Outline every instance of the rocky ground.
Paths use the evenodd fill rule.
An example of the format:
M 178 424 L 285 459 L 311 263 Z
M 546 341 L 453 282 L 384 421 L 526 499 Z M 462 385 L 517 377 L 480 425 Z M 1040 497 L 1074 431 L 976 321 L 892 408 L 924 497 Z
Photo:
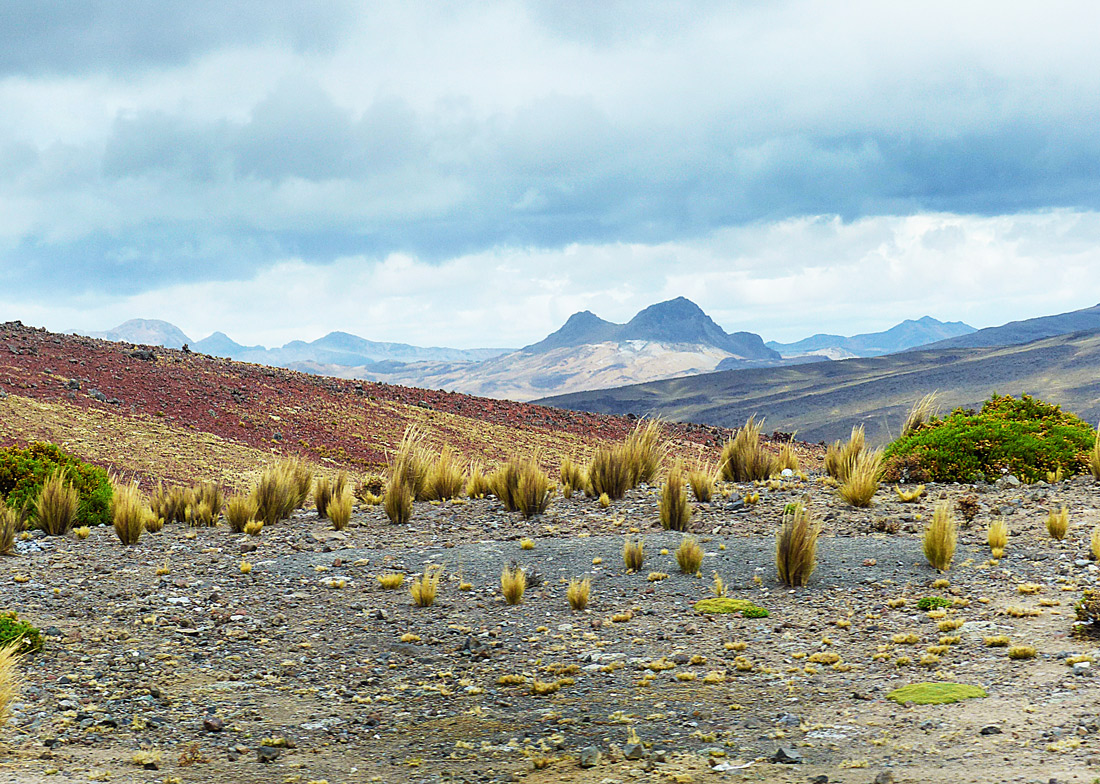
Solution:
M 706 552 L 700 577 L 679 574 L 672 554 L 683 535 L 659 529 L 654 490 L 642 487 L 606 510 L 586 497 L 557 498 L 546 515 L 526 523 L 491 500 L 418 506 L 408 527 L 392 526 L 376 506 L 359 509 L 343 533 L 306 511 L 254 538 L 218 528 L 168 527 L 127 549 L 105 528 L 86 539 L 37 537 L 20 543 L 20 555 L 0 560 L 4 604 L 46 631 L 46 648 L 25 662 L 25 685 L 4 735 L 0 782 L 252 782 L 678 782 L 737 781 L 822 782 L 1090 782 L 1100 777 L 1100 714 L 1093 668 L 1082 655 L 1100 656 L 1098 639 L 1074 633 L 1073 604 L 1098 576 L 1087 554 L 1100 491 L 1090 478 L 1049 485 L 929 486 L 924 500 L 904 505 L 885 487 L 870 510 L 851 510 L 815 478 L 733 487 L 711 504 L 698 504 L 692 527 Z M 785 503 L 805 496 L 825 525 L 811 585 L 790 591 L 774 578 L 774 533 Z M 954 566 L 945 576 L 932 571 L 922 556 L 919 532 L 939 499 L 954 504 L 972 496 L 975 521 L 962 529 Z M 952 681 L 983 686 L 988 697 L 939 706 L 900 705 L 885 698 L 892 688 L 923 681 Z M 734 596 L 768 609 L 768 618 L 697 614 L 693 603 L 711 595 L 715 572 Z M 520 605 L 508 607 L 500 597 L 500 570 L 512 560 L 540 574 Z M 412 607 L 407 582 L 433 564 L 444 568 L 433 607 Z M 984 543 L 987 523 L 1001 513 L 1012 527 L 1006 557 L 994 564 Z M 644 535 L 647 561 L 638 575 L 624 572 L 621 551 L 627 535 Z M 583 575 L 592 579 L 591 603 L 583 613 L 568 608 L 564 582 Z M 1073 526 L 1063 542 L 1046 534 L 1046 512 L 1056 502 L 1069 506 Z M 982 640 L 998 634 L 1038 650 L 1034 659 L 1014 660 Z M 915 605 L 923 596 L 944 596 L 952 605 L 929 615 Z M 408 574 L 404 587 L 384 591 L 378 574 Z M 739 499 L 754 489 L 762 494 L 755 506 Z M 535 681 L 553 690 L 536 695 Z

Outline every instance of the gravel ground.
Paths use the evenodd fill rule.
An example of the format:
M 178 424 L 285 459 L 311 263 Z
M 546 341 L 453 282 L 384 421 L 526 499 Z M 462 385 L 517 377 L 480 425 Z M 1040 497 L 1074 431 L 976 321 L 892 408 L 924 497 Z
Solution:
M 352 528 L 337 533 L 308 511 L 253 538 L 213 529 L 168 528 L 124 549 L 107 529 L 88 538 L 33 539 L 0 565 L 8 605 L 48 632 L 46 650 L 27 661 L 23 696 L 15 706 L 0 781 L 256 782 L 621 781 L 876 781 L 1083 781 L 1100 776 L 1100 729 L 1092 667 L 1067 665 L 1069 655 L 1100 654 L 1095 638 L 1074 635 L 1072 604 L 1098 573 L 1086 556 L 1088 536 L 1098 519 L 1096 484 L 1080 479 L 1053 486 L 929 486 L 926 500 L 903 505 L 884 487 L 870 510 L 850 510 L 818 481 L 727 488 L 731 495 L 697 509 L 692 531 L 706 549 L 700 576 L 679 574 L 672 553 L 683 536 L 657 527 L 654 490 L 642 487 L 605 510 L 586 498 L 557 499 L 546 516 L 525 522 L 490 500 L 418 506 L 409 527 L 392 527 L 375 506 L 355 512 Z M 806 496 L 825 524 L 812 583 L 796 591 L 776 583 L 773 533 L 785 502 Z M 947 576 L 935 573 L 922 558 L 919 531 L 938 499 L 954 504 L 967 495 L 979 504 Z M 980 684 L 990 696 L 953 705 L 903 707 L 884 698 L 891 689 L 922 680 Z M 437 603 L 413 608 L 407 588 L 383 591 L 376 575 L 399 572 L 411 578 L 435 563 L 444 567 Z M 733 596 L 769 609 L 766 619 L 696 614 L 693 603 L 710 595 L 715 571 Z M 512 560 L 543 577 L 515 607 L 500 599 L 499 571 Z M 1013 533 L 1004 560 L 990 563 L 983 541 L 989 520 L 1005 512 Z M 1063 543 L 1045 536 L 1045 510 L 1064 501 L 1074 522 Z M 592 578 L 591 604 L 584 613 L 569 610 L 563 582 L 583 575 Z M 625 573 L 621 553 L 625 536 L 644 536 L 647 558 L 639 574 Z M 1037 648 L 1036 658 L 1016 661 L 982 641 L 998 633 Z M 954 602 L 937 618 L 915 609 L 916 600 L 931 594 Z M 752 488 L 763 494 L 756 506 L 737 500 Z M 533 694 L 534 681 L 558 685 L 549 695 Z M 915 664 L 942 643 L 938 661 Z M 1034 614 L 1018 618 L 1006 611 L 1020 606 Z M 941 631 L 942 622 L 962 621 L 957 630 Z

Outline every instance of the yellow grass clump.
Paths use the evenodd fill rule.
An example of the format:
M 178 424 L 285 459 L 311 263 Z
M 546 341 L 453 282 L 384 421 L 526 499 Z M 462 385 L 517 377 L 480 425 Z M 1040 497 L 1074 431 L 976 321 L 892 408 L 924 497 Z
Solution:
M 861 425 L 852 429 L 850 437 L 847 442 L 836 441 L 827 448 L 826 455 L 824 459 L 824 467 L 829 476 L 841 483 L 845 482 L 866 446 L 865 428 Z
M 798 472 L 800 467 L 798 456 L 794 448 L 794 442 L 795 434 L 792 433 L 790 438 L 781 448 L 777 460 L 777 467 L 779 471 L 786 469 L 790 469 L 791 471 Z
M 536 459 L 530 458 L 513 458 L 496 469 L 488 478 L 493 493 L 509 512 L 519 511 L 527 519 L 545 512 L 549 505 L 553 489 L 551 481 L 542 471 Z
M 924 495 L 925 489 L 925 485 L 921 484 L 916 487 L 908 491 L 903 490 L 898 486 L 893 487 L 899 500 L 904 503 L 909 503 L 917 501 Z
M 424 433 L 414 425 L 407 428 L 389 464 L 389 473 L 390 483 L 397 482 L 406 486 L 414 500 L 428 500 L 426 491 L 431 464 L 430 456 L 423 445 Z
M 816 567 L 816 545 L 820 530 L 820 526 L 802 502 L 787 505 L 777 537 L 776 544 L 776 564 L 778 577 L 784 583 L 793 587 L 804 586 Z
M 1000 550 L 1003 554 L 1004 549 L 1007 545 L 1007 540 L 1009 531 L 1007 523 L 1003 517 L 999 517 L 991 522 L 988 529 L 987 538 L 987 542 L 992 551 Z
M 1065 537 L 1069 527 L 1069 513 L 1067 507 L 1063 506 L 1057 512 L 1052 509 L 1049 514 L 1046 524 L 1049 535 L 1056 540 L 1061 540 Z
M 675 557 L 681 572 L 693 575 L 699 573 L 704 555 L 703 549 L 694 537 L 685 535 L 675 553 Z
M 729 481 L 742 482 L 767 479 L 779 470 L 777 458 L 763 447 L 760 438 L 763 422 L 757 423 L 754 415 L 750 416 L 743 427 L 724 446 L 719 460 L 720 470 L 722 478 Z
M 0 498 L 0 555 L 15 555 L 15 539 L 22 526 L 19 516 L 15 511 L 5 504 L 2 498 Z
M 659 503 L 659 517 L 661 525 L 665 530 L 686 531 L 690 522 L 693 511 L 688 501 L 683 468 L 680 463 L 676 463 L 669 471 L 665 483 L 662 488 Z
M 877 449 L 872 451 L 862 450 L 855 456 L 847 470 L 847 475 L 838 489 L 839 495 L 849 504 L 854 507 L 861 508 L 870 506 L 873 497 L 878 488 L 878 484 L 882 473 L 882 449 Z
M 391 476 L 386 486 L 383 497 L 383 509 L 391 522 L 402 525 L 408 523 L 412 515 L 414 494 L 406 482 L 402 481 L 399 476 Z
M 629 473 L 631 486 L 642 484 L 650 484 L 657 474 L 669 450 L 668 441 L 662 437 L 662 425 L 659 418 L 638 423 L 622 445 L 622 450 Z
M 589 495 L 596 497 L 608 496 L 609 501 L 621 499 L 632 486 L 631 479 L 631 472 L 621 448 L 602 446 L 595 450 L 586 469 L 588 483 L 586 489 Z
M 264 526 L 263 520 L 254 519 L 247 522 L 244 527 L 244 533 L 251 536 L 260 536 Z
M 18 668 L 22 658 L 17 651 L 17 645 L 11 644 L 0 648 L 0 729 L 6 725 L 10 717 L 10 705 L 20 691 L 21 685 L 21 680 Z
M 1095 436 L 1094 445 L 1089 453 L 1088 460 L 1090 472 L 1096 481 L 1100 481 L 1100 426 L 1098 426 Z
M 328 516 L 332 523 L 334 529 L 338 531 L 344 530 L 349 524 L 353 506 L 353 497 L 351 492 L 345 485 L 328 503 L 327 508 Z
M 624 564 L 628 573 L 636 572 L 640 571 L 644 562 L 644 539 L 633 540 L 629 538 L 624 541 L 623 556 Z
M 436 598 L 441 571 L 441 568 L 429 568 L 421 576 L 413 580 L 410 586 L 410 591 L 415 607 L 428 607 L 434 604 Z
M 247 524 L 256 519 L 258 509 L 255 499 L 249 495 L 235 495 L 230 497 L 226 504 L 225 513 L 226 520 L 232 532 L 237 533 L 244 532 Z
M 35 506 L 36 515 L 39 526 L 50 536 L 63 536 L 72 528 L 78 510 L 79 496 L 77 491 L 68 480 L 65 472 L 55 472 L 46 479 L 39 493 Z
M 1037 651 L 1033 646 L 1020 645 L 1009 647 L 1007 652 L 1008 658 L 1015 660 L 1025 660 L 1035 658 Z
M 112 489 L 111 511 L 114 530 L 123 545 L 132 545 L 137 543 L 144 531 L 146 519 L 152 513 L 147 509 L 145 501 L 137 486 L 131 483 L 116 485 Z
M 582 579 L 572 578 L 569 583 L 567 590 L 567 598 L 571 608 L 575 611 L 580 611 L 585 609 L 589 601 L 591 585 L 590 578 L 586 577 Z
M 1090 553 L 1093 560 L 1100 561 L 1100 526 L 1095 526 L 1092 531 L 1090 541 Z
M 378 575 L 377 578 L 382 589 L 387 590 L 393 590 L 399 588 L 404 584 L 405 576 L 403 573 L 391 573 L 387 574 Z
M 957 526 L 949 504 L 945 501 L 936 505 L 931 520 L 925 529 L 923 540 L 923 551 L 930 565 L 941 572 L 949 569 L 954 556 L 957 540 Z
M 273 525 L 284 519 L 289 518 L 296 506 L 298 495 L 298 486 L 294 473 L 288 464 L 282 463 L 265 469 L 250 491 L 250 496 L 256 507 L 256 519 L 268 525 Z
M 564 497 L 570 498 L 575 491 L 583 491 L 586 485 L 586 480 L 583 469 L 568 456 L 562 459 L 559 471 L 559 481 L 562 487 Z
M 480 463 L 476 461 L 472 461 L 468 469 L 468 477 L 465 489 L 465 494 L 470 498 L 483 498 L 490 494 L 492 490 L 487 477 Z
M 937 416 L 938 412 L 938 393 L 934 392 L 924 396 L 913 405 L 903 422 L 900 435 L 901 439 L 908 436 Z
M 716 478 L 717 470 L 715 466 L 699 464 L 687 472 L 687 480 L 697 501 L 704 503 L 709 503 L 715 493 Z
M 319 475 L 315 482 L 313 494 L 315 507 L 319 518 L 324 520 L 327 516 L 327 507 L 333 495 L 332 480 L 326 475 Z
M 465 483 L 465 478 L 463 469 L 459 462 L 457 453 L 449 446 L 445 446 L 431 465 L 426 476 L 424 493 L 427 500 L 448 500 L 458 497 L 462 494 Z
M 526 588 L 526 574 L 523 569 L 516 566 L 509 566 L 504 568 L 501 575 L 501 590 L 507 604 L 512 605 L 516 605 L 522 602 L 522 598 Z

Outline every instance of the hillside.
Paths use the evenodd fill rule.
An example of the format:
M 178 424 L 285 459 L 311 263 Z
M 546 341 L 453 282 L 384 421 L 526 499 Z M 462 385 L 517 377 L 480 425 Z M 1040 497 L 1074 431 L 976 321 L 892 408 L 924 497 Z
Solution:
M 1060 314 L 1010 322 L 1000 326 L 986 328 L 967 334 L 931 343 L 920 347 L 927 349 L 1004 346 L 1021 344 L 1045 338 L 1077 332 L 1100 330 L 1100 304 L 1091 307 Z
M 831 359 L 878 356 L 898 352 L 948 338 L 965 335 L 975 332 L 974 328 L 962 322 L 942 322 L 928 316 L 916 320 L 908 319 L 882 332 L 858 334 L 850 337 L 820 333 L 792 343 L 778 343 L 770 340 L 766 345 L 787 358 L 817 355 Z
M 514 453 L 538 452 L 548 468 L 554 468 L 562 455 L 582 456 L 604 440 L 619 439 L 634 426 L 630 420 L 390 385 L 328 378 L 168 349 L 136 348 L 130 344 L 47 332 L 12 322 L 0 325 L 0 444 L 46 439 L 62 444 L 77 454 L 122 472 L 180 480 L 215 478 L 232 487 L 246 485 L 253 473 L 276 455 L 297 454 L 318 465 L 348 468 L 360 473 L 378 469 L 410 423 L 426 429 L 431 445 L 451 444 L 466 457 L 495 462 Z M 722 432 L 702 427 L 680 427 L 673 432 L 679 449 L 693 450 L 692 444 L 718 444 Z
M 809 441 L 830 440 L 846 436 L 853 425 L 864 424 L 871 439 L 883 440 L 896 431 L 910 405 L 925 393 L 939 391 L 944 408 L 977 406 L 994 391 L 1004 394 L 1033 393 L 1095 423 L 1100 417 L 1100 330 L 1049 338 L 1020 346 L 913 351 L 892 355 L 785 367 L 729 371 L 591 392 L 545 398 L 538 402 L 569 410 L 622 414 L 659 414 L 675 421 L 689 421 L 734 428 L 752 414 L 766 417 L 768 430 L 797 431 L 800 439 Z

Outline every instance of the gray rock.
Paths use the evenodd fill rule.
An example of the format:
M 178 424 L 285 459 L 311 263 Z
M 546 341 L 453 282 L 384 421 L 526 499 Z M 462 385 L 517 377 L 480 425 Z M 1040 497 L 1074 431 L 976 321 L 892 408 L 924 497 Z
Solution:
M 642 743 L 626 743 L 623 747 L 623 754 L 625 759 L 630 760 L 637 760 L 642 759 L 645 755 L 644 747 Z
M 219 717 L 211 715 L 206 715 L 203 720 L 203 728 L 205 731 L 214 733 L 221 732 L 224 728 L 224 721 Z
M 769 759 L 772 762 L 783 764 L 800 764 L 804 761 L 800 752 L 792 747 L 787 747 L 781 746 L 776 751 Z
M 986 725 L 981 728 L 979 732 L 981 736 L 997 735 L 1002 734 L 1001 728 L 996 725 Z
M 583 748 L 579 753 L 578 760 L 580 767 L 585 768 L 592 768 L 599 764 L 601 757 L 600 749 L 594 746 Z
M 893 772 L 886 770 L 879 773 L 874 780 L 874 784 L 893 784 L 894 780 Z
M 281 748 L 272 746 L 261 746 L 256 749 L 257 761 L 264 763 L 270 763 L 275 761 L 281 754 Z

